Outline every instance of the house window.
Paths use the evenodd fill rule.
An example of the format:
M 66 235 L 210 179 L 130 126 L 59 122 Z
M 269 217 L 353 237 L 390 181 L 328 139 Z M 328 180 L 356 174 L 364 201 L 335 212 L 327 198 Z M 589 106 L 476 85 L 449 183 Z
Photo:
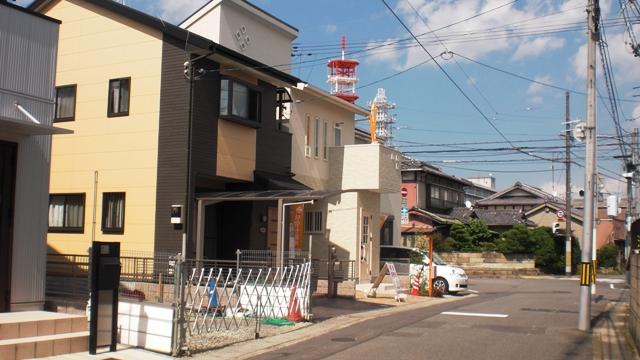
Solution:
M 76 93 L 77 85 L 68 85 L 64 86 L 56 87 L 56 92 L 55 115 L 54 122 L 74 121 L 75 115 Z
M 305 125 L 306 125 L 305 130 L 305 156 L 310 158 L 311 154 L 311 149 L 310 144 L 311 134 L 310 136 L 311 128 L 311 117 L 308 113 L 306 116 L 306 120 Z
M 334 128 L 334 146 L 340 146 L 342 145 L 341 138 L 341 128 L 339 124 L 336 124 Z
M 221 82 L 220 103 L 220 115 L 222 116 L 229 115 L 228 105 L 229 103 L 229 80 L 225 79 L 222 79 Z
M 329 123 L 325 122 L 323 124 L 323 159 L 326 160 L 328 159 L 328 124 Z
M 431 193 L 431 198 L 438 199 L 440 198 L 439 188 L 432 186 L 430 191 Z
M 51 194 L 49 201 L 49 232 L 83 233 L 84 229 L 84 216 L 85 194 Z
M 322 211 L 309 211 L 305 213 L 305 218 L 304 225 L 305 233 L 322 233 L 323 229 L 323 225 L 322 221 L 323 215 Z
M 256 122 L 260 122 L 260 111 L 261 93 L 242 83 L 231 79 L 221 79 L 220 104 L 220 115 L 233 117 L 238 119 Z
M 319 154 L 319 142 L 320 120 L 317 118 L 315 118 L 314 129 L 314 157 L 318 158 Z
M 113 192 L 111 193 L 103 193 L 102 214 L 102 229 L 103 233 L 118 234 L 124 234 L 124 223 L 125 201 L 125 192 Z
M 293 102 L 290 94 L 286 88 L 277 88 L 277 98 L 276 102 L 277 106 L 277 112 L 278 128 L 280 129 L 283 123 L 287 123 L 290 119 L 289 118 L 289 114 L 287 110 L 287 104 Z
M 131 78 L 121 78 L 119 79 L 113 79 L 109 81 L 108 108 L 108 117 L 127 116 L 129 115 L 130 89 Z

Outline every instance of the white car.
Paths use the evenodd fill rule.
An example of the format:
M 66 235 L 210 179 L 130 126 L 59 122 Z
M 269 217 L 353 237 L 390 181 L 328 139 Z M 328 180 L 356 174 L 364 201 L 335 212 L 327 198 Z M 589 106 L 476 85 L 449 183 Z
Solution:
M 421 272 L 428 277 L 429 265 L 429 257 L 428 253 L 420 249 L 407 247 L 382 245 L 380 248 L 380 259 L 381 263 L 386 262 L 394 263 L 396 269 L 399 274 L 415 274 Z M 458 267 L 448 265 L 444 260 L 434 253 L 433 255 L 434 267 L 433 287 L 439 290 L 443 293 L 458 293 L 456 292 L 467 290 L 469 279 L 464 270 Z

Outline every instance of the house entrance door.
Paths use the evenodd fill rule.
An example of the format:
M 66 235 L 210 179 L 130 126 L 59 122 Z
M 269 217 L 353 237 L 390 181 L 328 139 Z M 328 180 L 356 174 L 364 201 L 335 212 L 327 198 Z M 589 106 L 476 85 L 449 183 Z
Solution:
M 360 282 L 371 282 L 371 270 L 370 266 L 371 262 L 371 244 L 372 234 L 371 217 L 367 212 L 363 211 L 361 214 L 360 249 L 360 257 L 359 276 Z
M 9 142 L 0 141 L 0 312 L 9 312 L 10 302 L 11 275 L 12 259 L 13 223 L 14 203 L 14 197 L 16 170 L 17 150 L 17 144 Z

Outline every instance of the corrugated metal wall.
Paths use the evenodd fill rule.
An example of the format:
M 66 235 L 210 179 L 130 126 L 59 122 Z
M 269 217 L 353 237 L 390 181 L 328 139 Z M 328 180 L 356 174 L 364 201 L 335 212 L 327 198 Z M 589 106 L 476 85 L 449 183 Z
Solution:
M 0 6 L 0 78 L 0 117 L 30 121 L 15 108 L 14 103 L 18 102 L 43 124 L 51 125 L 54 111 L 54 82 L 57 52 L 58 24 L 7 6 Z M 46 272 L 46 242 L 51 136 L 21 136 L 9 133 L 2 133 L 0 138 L 18 143 L 18 160 L 15 204 L 11 301 L 11 310 L 17 310 L 40 306 L 44 300 L 44 284 Z

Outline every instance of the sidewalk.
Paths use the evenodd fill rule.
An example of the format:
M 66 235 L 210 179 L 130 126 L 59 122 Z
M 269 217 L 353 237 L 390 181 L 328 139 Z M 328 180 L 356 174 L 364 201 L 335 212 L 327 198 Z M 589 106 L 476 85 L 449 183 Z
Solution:
M 629 332 L 627 326 L 629 307 L 628 303 L 619 302 L 607 304 L 607 305 L 602 315 L 595 324 L 593 330 L 593 359 L 619 359 L 623 360 L 640 359 L 640 357 Z

